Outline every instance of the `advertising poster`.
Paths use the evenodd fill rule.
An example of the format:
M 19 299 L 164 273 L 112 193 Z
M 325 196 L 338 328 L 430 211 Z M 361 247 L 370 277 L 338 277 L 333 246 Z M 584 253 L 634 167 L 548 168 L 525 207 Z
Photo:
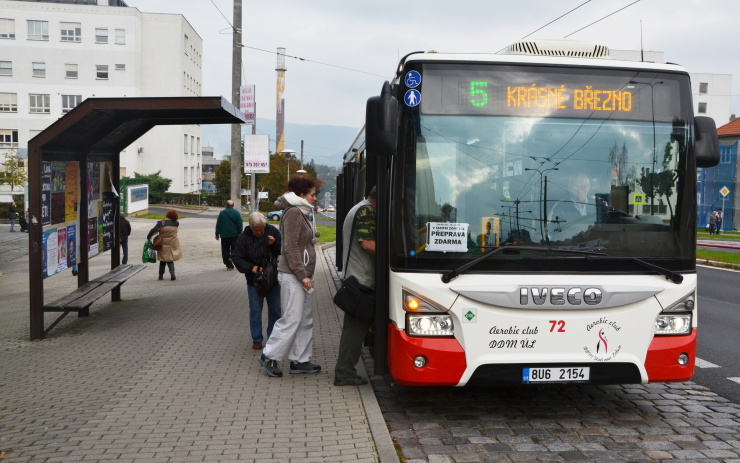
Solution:
M 65 192 L 65 222 L 76 221 L 78 218 L 78 191 L 77 193 L 78 185 L 78 162 L 66 162 L 66 172 L 65 179 L 66 177 Z
M 65 186 L 66 162 L 53 161 L 55 162 L 51 162 L 52 178 L 52 193 L 57 193 L 64 192 Z
M 93 217 L 88 220 L 88 252 L 90 257 L 97 255 L 99 250 L 98 245 L 98 221 L 97 217 Z
M 87 192 L 87 197 L 88 217 L 93 217 L 96 215 L 93 210 L 93 199 L 94 194 L 93 181 L 94 163 L 87 163 L 87 186 L 86 184 Z
M 41 184 L 42 190 L 41 196 L 42 222 L 42 226 L 46 226 L 51 224 L 51 199 L 52 177 L 52 170 L 50 162 L 42 162 Z
M 42 242 L 44 250 L 45 272 L 45 276 L 50 276 L 58 272 L 58 246 L 57 229 L 51 229 L 43 232 Z
M 76 225 L 71 225 L 66 228 L 66 236 L 67 248 L 66 263 L 68 268 L 70 268 L 76 264 Z
M 101 251 L 106 251 L 112 249 L 114 237 L 114 219 L 115 196 L 109 192 L 103 193 L 102 208 L 99 223 L 102 233 L 102 247 Z
M 57 255 L 57 263 L 58 261 L 57 271 L 64 271 L 67 267 L 67 237 L 66 228 L 59 228 L 57 235 L 58 240 Z
M 58 193 L 51 192 L 51 224 L 57 224 L 65 222 L 65 196 L 64 192 Z

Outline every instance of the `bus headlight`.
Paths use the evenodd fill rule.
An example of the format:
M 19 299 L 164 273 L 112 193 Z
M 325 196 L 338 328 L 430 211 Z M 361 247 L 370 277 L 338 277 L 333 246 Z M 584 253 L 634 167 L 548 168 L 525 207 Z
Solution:
M 454 335 L 454 329 L 452 319 L 450 315 L 427 314 L 407 314 L 407 329 L 409 336 L 444 336 L 448 337 Z
M 685 335 L 691 333 L 692 313 L 676 314 L 668 314 L 662 313 L 656 317 L 655 324 L 655 335 Z

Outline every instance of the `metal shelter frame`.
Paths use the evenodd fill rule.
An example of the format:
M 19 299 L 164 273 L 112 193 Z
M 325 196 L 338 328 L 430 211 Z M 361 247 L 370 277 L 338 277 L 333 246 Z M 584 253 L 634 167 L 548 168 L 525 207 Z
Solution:
M 245 115 L 223 97 L 156 97 L 152 98 L 88 98 L 29 141 L 28 158 L 29 190 L 29 261 L 30 339 L 40 339 L 44 338 L 44 282 L 43 265 L 44 261 L 42 207 L 42 162 L 49 161 L 78 162 L 78 166 L 83 167 L 89 162 L 112 162 L 111 182 L 114 189 L 120 192 L 120 152 L 155 126 L 160 125 L 231 124 L 245 124 Z M 87 246 L 81 245 L 77 253 L 78 279 L 78 288 L 89 281 Z M 114 213 L 114 244 L 111 249 L 111 271 L 120 265 L 118 213 Z M 79 224 L 86 224 L 88 219 L 88 207 L 78 207 Z M 79 243 L 88 243 L 88 226 L 79 226 Z M 87 204 L 88 193 L 86 188 L 79 188 L 77 204 Z M 79 168 L 79 180 L 82 186 L 87 183 L 87 168 Z M 112 301 L 120 300 L 120 287 L 111 291 Z

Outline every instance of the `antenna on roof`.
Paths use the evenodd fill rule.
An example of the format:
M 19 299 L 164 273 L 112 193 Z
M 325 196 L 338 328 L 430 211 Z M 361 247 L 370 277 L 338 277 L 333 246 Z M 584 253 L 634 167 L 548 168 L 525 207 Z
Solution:
M 641 41 L 641 45 L 640 49 L 641 53 L 641 61 L 644 62 L 644 54 L 643 39 L 642 24 L 642 20 L 640 20 L 640 27 Z

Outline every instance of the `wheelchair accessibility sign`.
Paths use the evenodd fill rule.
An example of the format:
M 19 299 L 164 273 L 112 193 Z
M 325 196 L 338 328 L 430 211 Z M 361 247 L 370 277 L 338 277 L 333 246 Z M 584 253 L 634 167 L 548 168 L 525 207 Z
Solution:
M 410 89 L 405 93 L 404 98 L 406 105 L 410 107 L 414 107 L 419 105 L 421 100 L 421 96 L 420 92 L 414 89 Z
M 421 82 L 421 76 L 419 72 L 413 70 L 408 72 L 405 76 L 404 81 L 406 87 L 411 88 L 415 88 L 419 86 Z

